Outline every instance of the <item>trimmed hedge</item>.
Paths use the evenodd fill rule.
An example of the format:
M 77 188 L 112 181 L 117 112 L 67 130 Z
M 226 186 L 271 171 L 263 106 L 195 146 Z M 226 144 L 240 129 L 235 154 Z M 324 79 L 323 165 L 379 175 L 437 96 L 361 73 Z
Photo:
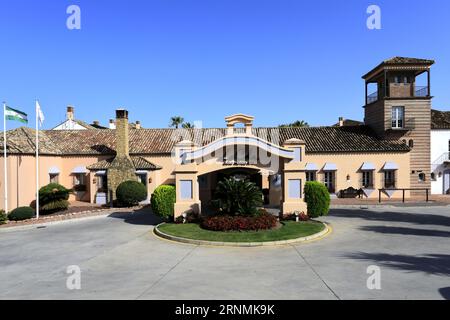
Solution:
M 217 231 L 254 231 L 271 229 L 277 226 L 277 217 L 266 213 L 258 215 L 254 216 L 231 216 L 227 215 L 223 216 L 219 215 L 204 218 L 201 223 L 201 227 L 208 230 Z
M 147 192 L 146 188 L 144 184 L 138 181 L 128 180 L 120 183 L 116 190 L 116 196 L 118 201 L 121 205 L 128 206 L 134 206 L 139 204 L 139 202 L 144 201 L 147 197 Z
M 69 195 L 73 190 L 68 189 L 61 185 L 56 183 L 51 183 L 39 189 L 39 198 L 41 213 L 43 214 L 47 214 L 59 211 L 66 210 L 69 206 L 69 201 L 68 203 Z
M 308 216 L 313 217 L 311 218 L 316 218 L 320 216 L 327 215 L 329 211 L 330 201 L 330 195 L 325 185 L 316 181 L 310 181 L 305 183 L 305 189 L 304 187 L 305 196 L 305 200 L 307 204 L 307 208 Z
M 6 223 L 8 219 L 6 214 L 4 210 L 0 210 L 0 225 L 3 224 L 5 224 Z
M 176 195 L 175 186 L 169 185 L 162 185 L 157 187 L 151 197 L 151 207 L 153 212 L 157 215 L 164 218 L 171 218 L 174 214 L 174 205 L 176 201 Z
M 12 221 L 18 221 L 30 219 L 34 217 L 36 215 L 35 214 L 34 210 L 30 207 L 18 207 L 10 212 L 8 215 L 8 219 Z

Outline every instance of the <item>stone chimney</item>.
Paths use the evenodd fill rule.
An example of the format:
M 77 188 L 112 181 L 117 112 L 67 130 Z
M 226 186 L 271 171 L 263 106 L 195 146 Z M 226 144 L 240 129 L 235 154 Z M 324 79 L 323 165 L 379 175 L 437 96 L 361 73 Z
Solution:
M 339 121 L 338 124 L 339 122 L 339 127 L 343 127 L 344 125 L 344 118 L 343 117 L 339 117 Z
M 140 121 L 136 121 L 135 126 L 136 129 L 141 129 L 141 125 Z
M 69 105 L 68 107 L 67 105 L 66 119 L 69 120 L 74 120 L 74 107 Z
M 109 122 L 109 129 L 116 129 L 116 127 L 114 119 L 110 119 Z
M 108 198 L 109 202 L 116 199 L 116 188 L 123 182 L 129 180 L 137 181 L 136 169 L 129 155 L 129 134 L 128 111 L 123 109 L 116 109 L 116 116 L 115 134 L 116 140 L 116 155 L 107 171 L 108 181 L 107 179 L 109 193 Z
M 129 134 L 128 115 L 128 111 L 123 109 L 117 109 L 116 112 L 116 152 L 117 156 L 129 156 Z

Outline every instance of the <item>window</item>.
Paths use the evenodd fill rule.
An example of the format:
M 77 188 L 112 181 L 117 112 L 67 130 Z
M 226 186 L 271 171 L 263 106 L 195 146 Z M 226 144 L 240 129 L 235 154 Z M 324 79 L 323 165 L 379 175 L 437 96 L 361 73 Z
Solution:
M 84 185 L 85 183 L 85 174 L 83 173 L 75 173 L 73 177 L 73 185 L 75 186 L 80 185 Z
M 415 147 L 414 146 L 414 142 L 411 138 L 408 143 L 408 146 L 411 148 Z
M 147 173 L 145 172 L 137 172 L 136 175 L 138 179 L 138 181 L 145 185 L 146 187 L 147 185 Z
M 59 183 L 59 174 L 49 174 L 50 182 L 51 183 Z
M 362 187 L 366 188 L 370 188 L 373 187 L 373 171 L 369 170 L 371 171 L 367 170 L 369 171 L 363 171 L 362 174 Z
M 180 180 L 180 195 L 181 199 L 188 200 L 193 198 L 193 185 L 192 180 Z
M 395 106 L 393 107 L 392 108 L 392 128 L 403 128 L 404 124 L 404 107 L 399 106 Z
M 314 171 L 306 171 L 306 181 L 315 181 L 316 179 L 316 172 Z
M 424 182 L 426 181 L 426 177 L 425 173 L 419 173 L 419 182 Z
M 433 171 L 430 175 L 430 177 L 432 181 L 436 181 L 436 175 Z
M 385 171 L 384 172 L 384 188 L 388 189 L 392 189 L 395 188 L 395 170 L 387 170 Z
M 325 171 L 324 174 L 324 183 L 330 193 L 334 193 L 335 192 L 334 185 L 334 172 L 332 171 Z
M 288 192 L 289 198 L 293 199 L 297 199 L 301 198 L 301 180 L 299 179 L 289 179 L 288 182 Z

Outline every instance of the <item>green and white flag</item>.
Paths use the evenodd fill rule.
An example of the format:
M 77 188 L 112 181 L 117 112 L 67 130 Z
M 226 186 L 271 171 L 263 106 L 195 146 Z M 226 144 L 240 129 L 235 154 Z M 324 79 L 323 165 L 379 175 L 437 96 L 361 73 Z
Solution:
M 19 121 L 23 123 L 28 123 L 27 114 L 21 111 L 6 106 L 5 109 L 5 116 L 6 120 L 14 120 Z

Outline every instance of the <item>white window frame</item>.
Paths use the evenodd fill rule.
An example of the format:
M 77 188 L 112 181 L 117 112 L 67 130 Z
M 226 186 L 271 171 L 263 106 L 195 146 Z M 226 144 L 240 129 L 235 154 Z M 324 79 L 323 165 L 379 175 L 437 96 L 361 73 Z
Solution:
M 403 106 L 393 106 L 391 112 L 391 127 L 395 129 L 404 128 L 405 124 L 405 107 Z

